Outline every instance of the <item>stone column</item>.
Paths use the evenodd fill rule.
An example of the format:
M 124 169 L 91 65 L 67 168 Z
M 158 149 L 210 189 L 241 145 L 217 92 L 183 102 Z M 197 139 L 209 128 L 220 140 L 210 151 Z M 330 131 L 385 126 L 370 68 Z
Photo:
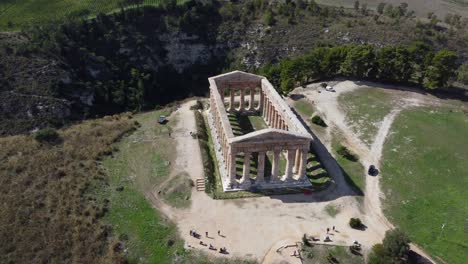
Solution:
M 264 182 L 264 177 L 265 159 L 265 152 L 259 152 L 258 155 L 258 162 L 257 171 L 256 184 L 259 184 Z
M 234 107 L 235 95 L 235 90 L 231 88 L 230 89 L 230 100 L 229 111 L 234 111 Z
M 241 184 L 246 185 L 250 185 L 250 165 L 251 153 L 249 152 L 245 152 L 244 155 L 243 176 L 241 180 Z
M 264 103 L 264 94 L 260 86 L 259 91 L 260 91 L 259 95 L 260 93 L 259 98 L 259 104 L 258 108 L 260 112 L 261 110 L 263 115 Z
M 235 188 L 236 180 L 236 162 L 235 157 L 236 159 L 236 155 L 231 149 L 231 153 L 229 155 L 229 168 L 230 166 L 229 173 L 229 181 L 231 185 L 231 188 Z
M 267 124 L 270 124 L 270 102 L 267 98 L 266 100 L 265 107 L 265 119 L 267 122 Z
M 280 116 L 279 115 L 277 111 L 275 111 L 275 128 L 278 129 L 279 127 Z
M 240 105 L 239 110 L 241 111 L 245 109 L 245 88 L 241 88 L 240 103 Z
M 308 149 L 305 149 L 305 148 L 301 150 L 301 158 L 300 167 L 298 175 L 299 175 L 298 179 L 299 181 L 303 181 L 307 178 L 306 174 L 308 153 Z
M 276 128 L 277 117 L 276 110 L 273 110 L 272 115 L 272 122 L 271 126 L 274 128 Z
M 268 99 L 267 101 L 266 112 L 266 116 L 267 124 L 270 125 L 271 123 L 271 103 Z
M 254 104 L 255 88 L 250 88 L 250 102 L 249 109 L 253 111 L 254 109 L 255 111 Z
M 300 165 L 301 153 L 301 149 L 296 149 L 295 158 L 295 163 L 293 172 L 296 174 L 298 174 L 299 169 Z
M 271 182 L 276 181 L 278 180 L 279 168 L 280 151 L 278 150 L 274 150 L 273 161 L 272 167 L 271 180 L 270 180 Z
M 287 152 L 287 160 L 285 176 L 283 180 L 286 181 L 291 181 L 293 178 L 293 168 L 295 156 L 295 150 L 291 149 L 288 149 Z

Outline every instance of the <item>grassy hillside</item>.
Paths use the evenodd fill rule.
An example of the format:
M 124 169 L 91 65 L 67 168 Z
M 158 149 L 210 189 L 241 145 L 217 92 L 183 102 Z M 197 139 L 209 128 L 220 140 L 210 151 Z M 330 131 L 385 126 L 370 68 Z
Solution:
M 70 16 L 92 16 L 101 13 L 106 13 L 120 9 L 120 0 L 41 0 L 2 0 L 0 3 L 0 31 L 10 31 L 19 29 L 21 26 L 58 19 L 61 19 Z M 144 0 L 142 5 L 149 6 L 158 6 L 166 0 Z M 178 0 L 177 3 L 182 3 L 186 0 Z
M 114 263 L 123 262 L 123 256 L 119 242 L 111 233 L 111 228 L 101 220 L 108 208 L 106 203 L 96 202 L 96 196 L 88 191 L 94 182 L 107 182 L 103 173 L 97 166 L 96 162 L 101 156 L 112 152 L 112 143 L 133 127 L 133 122 L 125 116 L 115 116 L 97 120 L 93 120 L 59 131 L 60 139 L 54 143 L 39 143 L 31 136 L 16 136 L 0 138 L 0 240 L 0 254 L 2 263 Z
M 468 258 L 468 244 L 466 238 L 466 218 L 468 210 L 467 196 L 468 176 L 468 142 L 466 136 L 468 132 L 468 117 L 466 113 L 443 108 L 424 108 L 403 112 L 396 120 L 392 128 L 392 132 L 385 144 L 382 172 L 382 182 L 386 196 L 384 203 L 386 207 L 385 212 L 392 222 L 404 229 L 416 243 L 420 245 L 434 256 L 438 256 L 448 263 L 465 263 Z

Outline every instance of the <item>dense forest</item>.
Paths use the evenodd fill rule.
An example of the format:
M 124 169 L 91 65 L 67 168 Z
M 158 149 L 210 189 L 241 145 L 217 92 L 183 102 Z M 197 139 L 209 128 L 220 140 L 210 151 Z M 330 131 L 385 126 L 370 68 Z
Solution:
M 281 87 L 280 92 L 287 93 L 299 85 L 303 85 L 313 80 L 329 79 L 341 76 L 355 79 L 380 81 L 393 83 L 410 84 L 416 84 L 427 89 L 443 88 L 448 86 L 449 80 L 455 77 L 459 66 L 457 62 L 458 57 L 455 52 L 445 49 L 439 51 L 435 53 L 430 46 L 422 42 L 416 42 L 409 46 L 386 46 L 378 49 L 370 45 L 358 45 L 327 47 L 320 47 L 303 56 L 293 59 L 286 59 L 276 64 L 268 64 L 259 70 L 261 74 L 268 77 L 276 87 Z
M 124 1 L 121 10 L 108 14 L 100 14 L 90 19 L 73 15 L 65 19 L 24 28 L 22 32 L 0 35 L 0 99 L 1 134 L 23 133 L 46 126 L 58 127 L 75 120 L 128 111 L 140 111 L 154 108 L 191 95 L 205 95 L 207 88 L 207 77 L 234 69 L 258 72 L 268 77 L 281 92 L 288 93 L 293 87 L 315 80 L 323 80 L 340 76 L 357 79 L 364 79 L 415 85 L 429 89 L 448 87 L 457 77 L 462 84 L 467 78 L 466 56 L 467 52 L 466 23 L 458 17 L 450 17 L 445 28 L 440 26 L 440 20 L 433 15 L 428 23 L 416 20 L 406 5 L 395 6 L 385 5 L 376 11 L 368 10 L 363 4 L 353 10 L 321 6 L 312 1 L 294 1 L 274 2 L 264 0 L 227 2 L 191 0 L 178 5 L 176 1 L 165 1 L 158 7 L 146 7 L 139 5 L 139 1 Z

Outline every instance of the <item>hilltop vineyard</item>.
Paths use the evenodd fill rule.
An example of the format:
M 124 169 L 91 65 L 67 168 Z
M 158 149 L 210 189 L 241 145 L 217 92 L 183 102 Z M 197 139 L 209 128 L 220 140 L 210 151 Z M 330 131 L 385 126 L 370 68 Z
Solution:
M 56 20 L 60 20 L 69 17 L 92 17 L 100 13 L 110 13 L 119 10 L 122 6 L 122 2 L 126 8 L 135 8 L 138 1 L 112 0 L 82 0 L 78 1 L 74 0 L 2 0 L 0 3 L 0 31 L 7 31 L 18 30 L 24 26 Z M 160 6 L 169 0 L 143 0 L 140 6 Z M 187 0 L 176 0 L 177 4 L 184 4 Z

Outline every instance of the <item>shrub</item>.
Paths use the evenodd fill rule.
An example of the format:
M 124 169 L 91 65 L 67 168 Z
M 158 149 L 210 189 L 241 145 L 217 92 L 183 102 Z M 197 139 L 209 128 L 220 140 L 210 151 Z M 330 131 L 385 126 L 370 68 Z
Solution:
M 342 145 L 340 145 L 337 150 L 337 153 L 347 159 L 355 162 L 359 159 L 357 155 L 353 153 L 346 147 Z
M 47 128 L 39 130 L 35 134 L 35 139 L 39 142 L 47 142 L 51 143 L 56 142 L 60 139 L 60 137 L 58 133 L 55 129 L 51 128 Z
M 358 229 L 362 227 L 363 226 L 362 221 L 358 218 L 350 218 L 349 224 L 351 228 Z
M 302 238 L 302 241 L 305 246 L 311 246 L 311 244 L 307 238 L 306 234 L 304 234 Z
M 395 229 L 389 230 L 385 233 L 385 237 L 383 241 L 383 247 L 384 253 L 387 257 L 392 259 L 396 262 L 400 262 L 402 260 L 407 259 L 409 252 L 409 246 L 410 240 L 404 232 L 397 228 Z
M 323 88 L 326 88 L 327 87 L 327 83 L 324 82 L 319 85 Z
M 190 109 L 191 110 L 203 110 L 203 103 L 199 100 L 197 100 L 195 105 L 191 106 Z
M 320 126 L 325 127 L 327 127 L 327 125 L 321 117 L 317 115 L 316 115 L 314 116 L 313 116 L 311 120 L 312 122 L 313 123 Z
M 368 263 L 371 264 L 382 264 L 388 262 L 385 260 L 385 256 L 383 246 L 382 244 L 375 244 L 372 248 L 370 253 L 369 254 L 368 259 Z

